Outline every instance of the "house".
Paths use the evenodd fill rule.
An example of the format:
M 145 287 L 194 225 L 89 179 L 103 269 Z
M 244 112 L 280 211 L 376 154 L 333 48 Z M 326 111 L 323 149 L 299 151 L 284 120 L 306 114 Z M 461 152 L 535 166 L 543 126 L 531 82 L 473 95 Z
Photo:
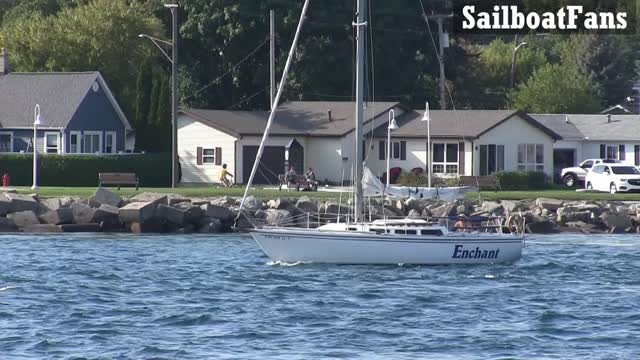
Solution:
M 562 136 L 562 140 L 554 144 L 554 157 L 556 161 L 556 174 L 564 167 L 576 166 L 582 161 L 589 158 L 606 158 L 615 159 L 635 165 L 640 165 L 640 115 L 618 115 L 604 114 L 598 115 L 566 114 L 562 115 L 552 114 L 532 114 L 531 116 Z
M 277 174 L 283 174 L 289 164 L 301 174 L 307 167 L 313 167 L 318 179 L 338 183 L 351 178 L 355 147 L 355 106 L 353 102 L 300 101 L 284 103 L 278 107 L 254 183 L 259 184 L 277 184 Z M 178 154 L 181 165 L 183 183 L 219 183 L 219 173 L 224 163 L 236 182 L 247 183 L 269 116 L 269 111 L 241 111 L 182 109 L 178 117 Z M 369 131 L 387 122 L 387 113 L 392 108 L 398 115 L 407 110 L 394 102 L 368 103 L 364 113 L 364 131 Z
M 497 171 L 541 171 L 550 175 L 553 171 L 553 147 L 555 142 L 561 139 L 560 135 L 530 116 L 520 111 L 506 110 L 438 110 L 430 112 L 430 123 L 432 175 L 446 177 L 455 177 L 461 175 L 487 175 Z M 427 150 L 427 121 L 422 121 L 424 112 L 410 111 L 396 118 L 399 129 L 391 132 L 392 153 L 389 167 L 399 167 L 406 171 L 416 168 L 426 170 Z M 375 175 L 382 175 L 386 170 L 386 157 L 387 123 L 376 128 L 369 143 L 375 156 L 366 163 Z
M 3 49 L 0 53 L 0 153 L 13 152 L 32 152 L 34 113 L 35 104 L 40 106 L 42 125 L 38 126 L 35 144 L 39 152 L 60 154 L 79 153 L 103 154 L 108 153 L 113 154 L 132 150 L 135 142 L 132 128 L 105 81 L 99 72 L 19 73 L 10 72 L 8 54 Z

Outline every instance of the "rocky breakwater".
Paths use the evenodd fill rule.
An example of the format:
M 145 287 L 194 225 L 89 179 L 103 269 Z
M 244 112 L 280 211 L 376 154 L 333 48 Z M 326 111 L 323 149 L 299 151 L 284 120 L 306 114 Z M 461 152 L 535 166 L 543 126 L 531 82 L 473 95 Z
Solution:
M 120 232 L 143 233 L 218 233 L 231 231 L 236 217 L 239 211 L 240 199 L 231 197 L 189 198 L 176 194 L 142 193 L 130 198 L 123 198 L 114 192 L 99 187 L 89 198 L 66 197 L 54 198 L 40 198 L 36 195 L 19 194 L 14 191 L 0 192 L 0 232 L 54 233 L 59 232 Z M 389 200 L 371 199 L 366 208 L 366 219 L 379 219 L 383 217 L 406 217 L 418 219 L 451 217 L 463 214 L 470 216 L 497 216 L 506 221 L 512 214 L 526 218 L 527 232 L 532 233 L 577 232 L 584 233 L 640 233 L 640 202 L 601 202 L 567 201 L 540 198 L 535 200 L 513 201 L 478 201 L 462 200 L 451 203 L 438 200 Z M 351 206 L 333 201 L 316 201 L 304 196 L 296 199 L 278 198 L 264 201 L 251 196 L 246 199 L 243 213 L 236 228 L 244 229 L 263 224 L 283 226 L 314 227 L 322 223 L 335 220 L 339 214 L 343 217 L 352 211 Z

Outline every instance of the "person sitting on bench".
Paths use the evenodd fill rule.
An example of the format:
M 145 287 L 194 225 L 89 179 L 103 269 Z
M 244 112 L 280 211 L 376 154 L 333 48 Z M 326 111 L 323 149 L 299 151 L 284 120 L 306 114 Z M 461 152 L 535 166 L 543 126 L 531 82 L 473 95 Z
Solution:
M 223 164 L 221 171 L 219 180 L 222 183 L 225 188 L 227 187 L 231 187 L 232 186 L 232 182 L 231 181 L 228 177 L 234 178 L 233 177 L 233 175 L 228 172 L 227 169 L 227 164 Z
M 286 175 L 286 179 L 288 184 L 297 184 L 297 179 L 296 181 L 297 175 L 297 174 L 293 166 L 290 166 L 288 171 Z
M 310 166 L 308 170 L 305 174 L 306 186 L 311 189 L 317 188 L 318 183 L 316 179 L 316 176 L 314 171 Z

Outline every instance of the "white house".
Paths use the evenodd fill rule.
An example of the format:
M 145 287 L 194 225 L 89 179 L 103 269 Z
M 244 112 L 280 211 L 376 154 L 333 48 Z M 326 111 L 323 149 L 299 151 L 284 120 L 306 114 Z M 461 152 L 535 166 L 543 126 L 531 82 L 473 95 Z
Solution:
M 562 136 L 562 140 L 554 143 L 555 171 L 557 175 L 563 167 L 577 166 L 583 160 L 591 158 L 604 158 L 615 159 L 635 165 L 640 165 L 640 115 L 592 115 L 570 114 L 557 115 L 547 114 L 533 114 L 532 117 Z
M 278 108 L 254 183 L 259 184 L 277 184 L 277 174 L 284 174 L 286 166 L 291 165 L 301 174 L 307 167 L 313 167 L 318 179 L 338 183 L 342 181 L 343 169 L 346 181 L 350 178 L 355 148 L 354 141 L 355 115 L 353 102 L 287 102 Z M 234 111 L 188 109 L 180 111 L 178 119 L 178 153 L 181 165 L 183 183 L 218 183 L 222 165 L 227 163 L 227 169 L 239 184 L 248 180 L 269 115 L 269 111 Z M 388 110 L 393 109 L 397 115 L 407 111 L 396 102 L 369 103 L 365 112 L 364 128 L 371 130 L 386 122 Z
M 498 171 L 540 171 L 551 175 L 553 171 L 553 144 L 562 137 L 539 122 L 522 112 L 505 110 L 473 110 L 453 111 L 430 111 L 430 122 L 432 165 L 433 174 L 439 176 L 453 177 L 461 175 L 486 175 Z M 427 147 L 427 121 L 422 121 L 424 112 L 411 111 L 397 117 L 398 129 L 391 132 L 392 153 L 390 167 L 401 167 L 405 172 L 418 167 L 426 171 Z M 386 170 L 386 155 L 387 123 L 374 130 L 370 145 L 375 156 L 366 163 L 375 175 L 382 175 Z

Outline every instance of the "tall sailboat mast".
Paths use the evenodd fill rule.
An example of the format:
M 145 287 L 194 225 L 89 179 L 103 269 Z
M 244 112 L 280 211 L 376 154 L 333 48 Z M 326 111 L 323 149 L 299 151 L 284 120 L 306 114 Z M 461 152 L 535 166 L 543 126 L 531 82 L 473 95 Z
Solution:
M 363 167 L 362 162 L 363 158 L 362 137 L 363 111 L 364 87 L 364 63 L 365 55 L 364 51 L 365 41 L 365 32 L 367 24 L 365 20 L 366 0 L 357 0 L 357 10 L 356 14 L 357 18 L 356 22 L 353 24 L 356 28 L 356 39 L 357 43 L 356 56 L 356 79 L 355 94 L 356 98 L 355 119 L 355 155 L 353 161 L 355 172 L 354 181 L 355 185 L 354 200 L 354 220 L 356 223 L 361 219 L 363 202 L 362 183 Z

